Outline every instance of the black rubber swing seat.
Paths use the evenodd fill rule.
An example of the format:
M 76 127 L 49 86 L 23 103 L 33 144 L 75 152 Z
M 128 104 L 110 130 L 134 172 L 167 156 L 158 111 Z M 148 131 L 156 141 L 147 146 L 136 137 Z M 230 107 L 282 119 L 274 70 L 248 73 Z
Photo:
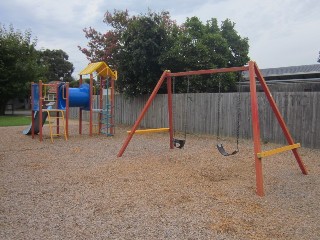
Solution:
M 231 153 L 227 153 L 224 148 L 222 144 L 220 142 L 218 145 L 217 143 L 217 148 L 220 153 L 224 156 L 229 156 L 237 154 L 239 151 L 240 150 L 235 150 Z
M 180 149 L 184 147 L 185 143 L 185 140 L 173 139 L 173 143 L 175 147 Z

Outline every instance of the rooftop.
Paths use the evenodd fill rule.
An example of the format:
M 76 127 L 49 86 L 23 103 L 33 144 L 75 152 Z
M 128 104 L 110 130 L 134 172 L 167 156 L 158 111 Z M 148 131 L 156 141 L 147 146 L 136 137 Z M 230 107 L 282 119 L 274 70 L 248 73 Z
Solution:
M 274 68 L 260 69 L 263 75 L 266 80 L 273 80 L 278 79 L 276 80 L 287 79 L 294 79 L 298 78 L 302 79 L 315 78 L 320 78 L 320 64 L 313 64 L 311 65 L 307 65 L 293 66 Z M 248 80 L 248 72 L 244 72 L 244 78 Z

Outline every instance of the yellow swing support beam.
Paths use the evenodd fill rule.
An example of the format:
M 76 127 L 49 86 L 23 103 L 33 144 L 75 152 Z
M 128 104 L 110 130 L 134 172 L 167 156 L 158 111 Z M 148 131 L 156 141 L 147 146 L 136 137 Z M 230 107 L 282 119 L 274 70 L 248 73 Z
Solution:
M 169 132 L 169 128 L 157 128 L 155 129 L 148 129 L 136 130 L 135 133 L 140 134 L 150 133 L 165 132 Z M 127 131 L 128 134 L 132 133 L 130 132 L 132 131 Z
M 258 153 L 257 152 L 257 157 L 261 159 L 262 158 L 273 155 L 279 153 L 290 150 L 295 149 L 301 147 L 300 143 L 296 143 L 296 144 L 289 145 L 282 147 L 266 151 Z

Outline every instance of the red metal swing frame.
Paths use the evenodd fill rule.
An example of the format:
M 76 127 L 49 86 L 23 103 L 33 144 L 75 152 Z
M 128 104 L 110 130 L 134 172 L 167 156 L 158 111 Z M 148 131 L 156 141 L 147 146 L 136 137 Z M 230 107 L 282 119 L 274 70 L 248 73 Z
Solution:
M 153 91 L 124 142 L 117 156 L 120 157 L 122 156 L 132 138 L 151 104 L 163 83 L 167 80 L 168 103 L 169 131 L 169 145 L 170 149 L 174 149 L 173 142 L 173 121 L 172 98 L 172 86 L 171 88 L 172 77 L 209 74 L 210 74 L 245 71 L 249 72 L 251 103 L 252 125 L 253 130 L 254 152 L 256 179 L 256 193 L 260 196 L 264 196 L 262 163 L 262 158 L 274 154 L 288 150 L 292 151 L 303 174 L 308 174 L 307 170 L 297 150 L 300 144 L 295 144 L 291 135 L 279 110 L 272 96 L 264 78 L 256 63 L 254 61 L 250 61 L 247 66 L 226 68 L 203 70 L 182 72 L 172 73 L 168 70 L 164 71 Z M 258 102 L 256 88 L 256 78 L 258 79 L 282 130 L 289 145 L 281 148 L 266 152 L 261 152 L 260 129 L 258 107 Z

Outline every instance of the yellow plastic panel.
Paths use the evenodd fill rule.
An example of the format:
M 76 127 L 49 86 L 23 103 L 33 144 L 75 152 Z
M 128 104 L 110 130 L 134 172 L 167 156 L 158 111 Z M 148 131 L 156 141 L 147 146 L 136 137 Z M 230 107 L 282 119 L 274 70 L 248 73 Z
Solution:
M 85 68 L 80 72 L 80 75 L 84 75 L 91 74 L 94 72 L 95 72 L 100 76 L 105 77 L 109 76 L 115 80 L 117 80 L 117 73 L 116 71 L 112 71 L 110 67 L 104 62 L 97 62 L 95 63 L 91 63 Z

